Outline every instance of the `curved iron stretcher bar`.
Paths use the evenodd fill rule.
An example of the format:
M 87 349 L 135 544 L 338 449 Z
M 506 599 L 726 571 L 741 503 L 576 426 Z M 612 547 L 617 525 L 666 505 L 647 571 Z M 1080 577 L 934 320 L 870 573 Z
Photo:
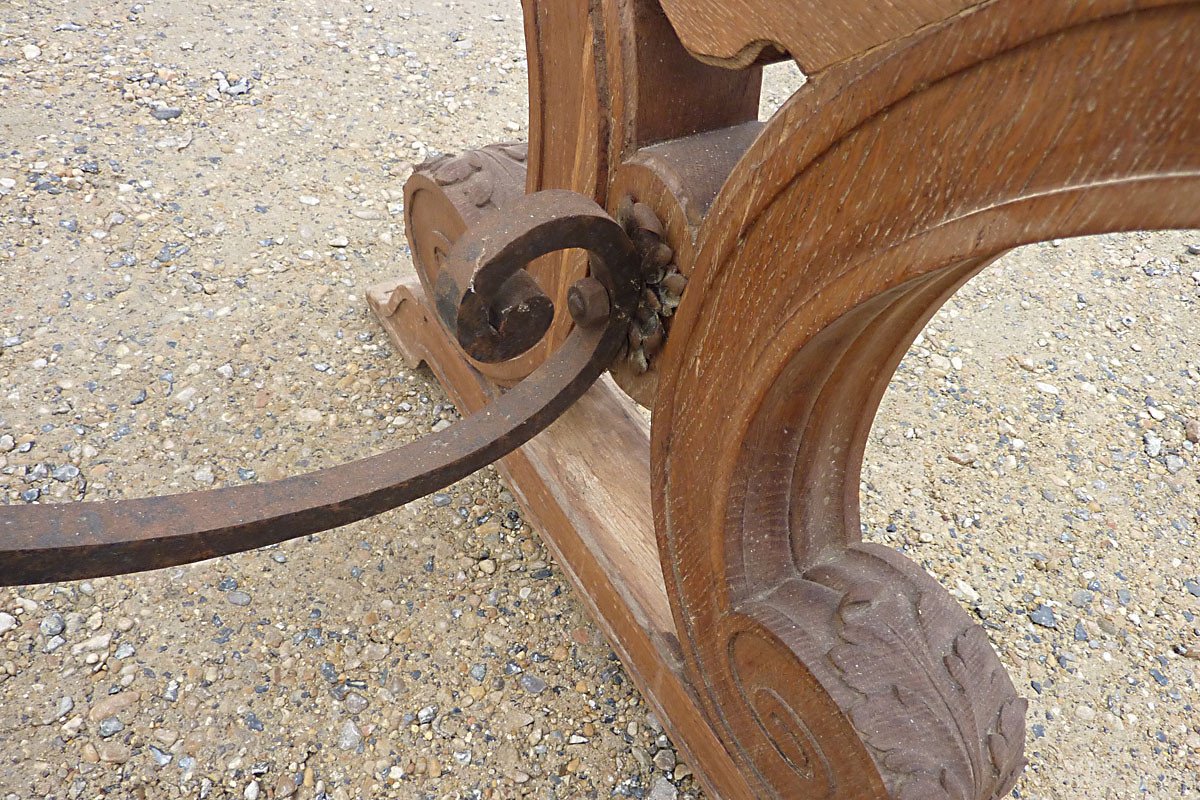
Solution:
M 129 500 L 0 507 L 0 586 L 63 581 L 162 568 L 252 549 L 344 525 L 408 503 L 461 479 L 516 449 L 549 425 L 587 391 L 612 362 L 623 343 L 635 293 L 628 288 L 630 274 L 637 274 L 637 265 L 621 242 L 596 241 L 620 232 L 620 227 L 590 201 L 568 192 L 543 192 L 525 198 L 522 213 L 485 227 L 467 249 L 480 266 L 484 284 L 496 285 L 530 256 L 568 247 L 587 247 L 601 257 L 593 261 L 593 273 L 606 288 L 610 301 L 607 315 L 589 324 L 576 324 L 569 338 L 539 369 L 483 409 L 445 430 L 386 453 L 275 482 Z M 564 235 L 564 211 L 582 221 L 583 235 Z

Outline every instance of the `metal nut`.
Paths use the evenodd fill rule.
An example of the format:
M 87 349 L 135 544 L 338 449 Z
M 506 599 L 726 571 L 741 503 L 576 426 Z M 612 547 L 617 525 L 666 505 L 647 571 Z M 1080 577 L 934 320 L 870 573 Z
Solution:
M 607 319 L 610 311 L 610 303 L 607 290 L 596 278 L 586 277 L 572 285 L 569 290 L 567 300 L 568 309 L 575 323 L 583 327 L 591 327 Z

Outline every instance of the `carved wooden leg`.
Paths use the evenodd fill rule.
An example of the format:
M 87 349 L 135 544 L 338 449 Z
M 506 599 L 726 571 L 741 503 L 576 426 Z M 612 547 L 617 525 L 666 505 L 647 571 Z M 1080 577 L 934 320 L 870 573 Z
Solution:
M 831 69 L 802 89 L 766 127 L 724 187 L 698 236 L 691 278 L 667 345 L 655 406 L 653 463 L 656 515 L 666 579 L 692 683 L 701 691 L 705 714 L 759 797 L 981 800 L 1006 794 L 1022 767 L 1023 706 L 984 634 L 933 579 L 898 553 L 859 541 L 859 465 L 878 402 L 899 359 L 929 316 L 965 281 L 1007 248 L 1059 236 L 1200 224 L 1200 68 L 1186 39 L 1200 24 L 1200 7 L 1177 5 L 1133 14 L 1118 3 L 1032 5 L 1002 0 L 937 29 Z

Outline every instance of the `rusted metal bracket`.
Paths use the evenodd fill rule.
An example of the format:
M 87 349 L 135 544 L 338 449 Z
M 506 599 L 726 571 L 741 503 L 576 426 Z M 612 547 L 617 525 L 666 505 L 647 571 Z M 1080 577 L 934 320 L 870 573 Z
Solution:
M 516 355 L 538 342 L 550 318 L 525 313 L 521 303 L 512 304 L 514 277 L 527 301 L 540 295 L 522 268 L 536 257 L 567 248 L 581 248 L 591 253 L 591 274 L 573 284 L 567 304 L 576 325 L 564 344 L 536 371 L 481 410 L 444 431 L 383 454 L 275 482 L 140 499 L 74 504 L 0 507 L 0 586 L 78 579 L 161 568 L 247 550 L 344 525 L 402 505 L 455 482 L 521 446 L 562 414 L 607 370 L 626 341 L 628 325 L 638 301 L 641 284 L 638 253 L 620 226 L 590 199 L 566 190 L 551 190 L 530 195 L 469 230 L 449 252 L 448 268 L 452 274 L 474 276 L 459 296 L 455 335 L 464 348 L 476 353 Z

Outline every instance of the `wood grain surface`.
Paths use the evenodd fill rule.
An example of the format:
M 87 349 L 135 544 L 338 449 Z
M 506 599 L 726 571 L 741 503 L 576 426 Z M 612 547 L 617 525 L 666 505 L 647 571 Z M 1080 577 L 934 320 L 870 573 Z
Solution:
M 983 631 L 933 578 L 898 552 L 861 542 L 858 499 L 862 454 L 879 402 L 897 363 L 927 320 L 965 282 L 1012 247 L 1047 239 L 1130 229 L 1200 227 L 1200 3 L 1165 0 L 891 0 L 883 2 L 652 0 L 528 1 L 525 10 L 531 69 L 531 145 L 526 190 L 566 187 L 607 205 L 649 257 L 668 246 L 681 294 L 651 370 L 615 372 L 634 397 L 654 407 L 652 431 L 613 383 L 599 385 L 565 417 L 503 464 L 505 476 L 711 796 L 729 798 L 984 800 L 1006 796 L 1023 768 L 1024 706 Z M 371 303 L 408 357 L 427 361 L 466 410 L 501 390 L 455 348 L 419 288 L 409 285 L 374 292 Z M 807 83 L 764 125 L 754 120 L 761 60 L 785 51 L 809 73 Z M 587 264 L 569 260 L 531 267 L 554 302 Z M 432 229 L 414 219 L 409 235 L 420 253 Z
M 1039 240 L 1107 231 L 1200 225 L 1200 77 L 1195 49 L 1186 43 L 1200 27 L 1196 4 L 1038 3 L 999 1 L 817 75 L 773 118 L 730 177 L 700 230 L 689 287 L 665 351 L 654 421 L 655 510 L 666 578 L 692 680 L 705 688 L 705 709 L 760 797 L 990 798 L 1005 795 L 1022 767 L 1023 707 L 983 633 L 932 579 L 894 551 L 860 543 L 857 481 L 865 439 L 893 367 L 931 314 L 965 281 L 1006 249 Z

